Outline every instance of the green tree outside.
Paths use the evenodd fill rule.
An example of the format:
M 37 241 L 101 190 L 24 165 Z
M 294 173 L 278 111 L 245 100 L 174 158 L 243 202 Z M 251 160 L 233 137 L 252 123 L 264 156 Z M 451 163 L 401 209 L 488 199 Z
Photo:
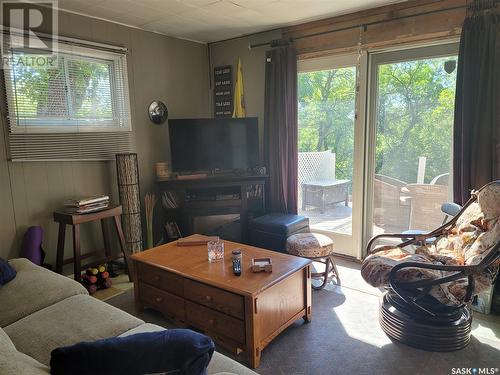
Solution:
M 445 61 L 456 61 L 456 57 L 446 57 L 395 63 L 380 65 L 378 72 L 378 94 L 376 152 L 376 162 L 375 173 L 390 176 L 409 183 L 416 182 L 419 156 L 427 157 L 425 180 L 428 184 L 433 177 L 450 171 L 454 101 L 456 78 L 456 69 L 449 73 L 444 70 Z M 354 142 L 355 89 L 356 73 L 354 67 L 299 73 L 298 82 L 299 152 L 331 150 L 336 153 L 336 179 L 352 179 L 352 166 Z
M 12 72 L 12 78 L 16 91 L 16 98 L 19 115 L 26 118 L 36 118 L 49 119 L 53 117 L 58 118 L 66 116 L 73 118 L 112 118 L 111 87 L 110 79 L 111 75 L 110 64 L 83 60 L 66 59 L 66 57 L 58 57 L 56 66 L 52 68 L 32 66 L 19 64 L 14 66 Z

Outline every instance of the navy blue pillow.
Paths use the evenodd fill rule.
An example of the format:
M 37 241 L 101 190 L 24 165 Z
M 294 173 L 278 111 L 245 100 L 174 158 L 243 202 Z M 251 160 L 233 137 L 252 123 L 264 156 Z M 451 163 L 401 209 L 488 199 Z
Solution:
M 140 333 L 124 337 L 116 337 L 90 342 L 83 342 L 71 346 L 54 349 L 51 353 L 50 367 L 52 375 L 86 375 L 111 374 L 136 375 L 168 372 L 170 374 L 205 375 L 215 347 L 213 341 L 208 336 L 186 329 L 171 329 L 157 332 Z
M 16 277 L 16 270 L 5 260 L 1 258 L 0 259 L 0 286 L 4 285 L 9 282 Z

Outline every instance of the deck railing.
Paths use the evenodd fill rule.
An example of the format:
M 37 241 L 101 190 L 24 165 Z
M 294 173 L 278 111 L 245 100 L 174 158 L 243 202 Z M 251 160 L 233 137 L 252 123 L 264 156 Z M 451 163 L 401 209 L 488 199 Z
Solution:
M 302 198 L 302 191 L 301 187 L 303 182 L 335 180 L 335 170 L 336 154 L 330 151 L 322 151 L 320 152 L 298 152 L 298 197 L 299 207 L 301 206 Z

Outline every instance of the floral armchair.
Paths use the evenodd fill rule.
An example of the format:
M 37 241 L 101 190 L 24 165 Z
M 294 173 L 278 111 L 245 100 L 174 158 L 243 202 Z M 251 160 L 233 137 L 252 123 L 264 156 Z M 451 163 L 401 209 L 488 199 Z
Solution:
M 361 273 L 364 280 L 375 287 L 385 287 L 388 291 L 383 295 L 381 303 L 380 322 L 384 331 L 391 337 L 412 346 L 428 350 L 458 350 L 469 343 L 472 317 L 468 308 L 474 296 L 486 289 L 493 283 L 498 273 L 500 262 L 500 181 L 495 181 L 474 192 L 457 216 L 437 229 L 426 234 L 384 234 L 374 237 L 368 244 L 368 255 L 362 264 Z M 376 241 L 383 237 L 398 238 L 405 242 L 397 246 L 382 246 L 371 250 Z

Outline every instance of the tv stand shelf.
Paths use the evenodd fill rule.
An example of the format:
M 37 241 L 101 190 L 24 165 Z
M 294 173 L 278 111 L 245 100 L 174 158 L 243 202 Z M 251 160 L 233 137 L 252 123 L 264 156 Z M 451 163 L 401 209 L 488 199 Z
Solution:
M 208 182 L 218 184 L 222 182 L 234 182 L 238 183 L 243 181 L 256 180 L 267 180 L 268 175 L 260 175 L 240 174 L 242 175 L 234 174 L 217 174 L 213 175 L 208 175 L 202 178 L 185 179 L 169 178 L 157 178 L 156 182 L 160 184 L 163 183 L 173 184 L 177 184 L 181 185 L 185 183 L 189 183 L 190 185 L 199 183 L 203 184 Z
M 163 233 L 163 227 L 167 221 L 175 221 L 179 226 L 183 236 L 192 235 L 195 230 L 195 222 L 197 218 L 222 215 L 239 215 L 239 232 L 235 238 L 227 238 L 231 240 L 237 239 L 241 242 L 245 242 L 247 234 L 247 225 L 249 218 L 259 216 L 265 212 L 265 188 L 268 179 L 268 175 L 234 175 L 222 174 L 220 175 L 211 175 L 203 178 L 189 179 L 157 179 L 156 184 L 157 195 L 160 199 L 165 192 L 175 196 L 176 207 L 167 208 L 162 205 L 161 215 L 155 221 L 155 241 L 158 241 Z M 206 234 L 215 234 L 207 232 Z

